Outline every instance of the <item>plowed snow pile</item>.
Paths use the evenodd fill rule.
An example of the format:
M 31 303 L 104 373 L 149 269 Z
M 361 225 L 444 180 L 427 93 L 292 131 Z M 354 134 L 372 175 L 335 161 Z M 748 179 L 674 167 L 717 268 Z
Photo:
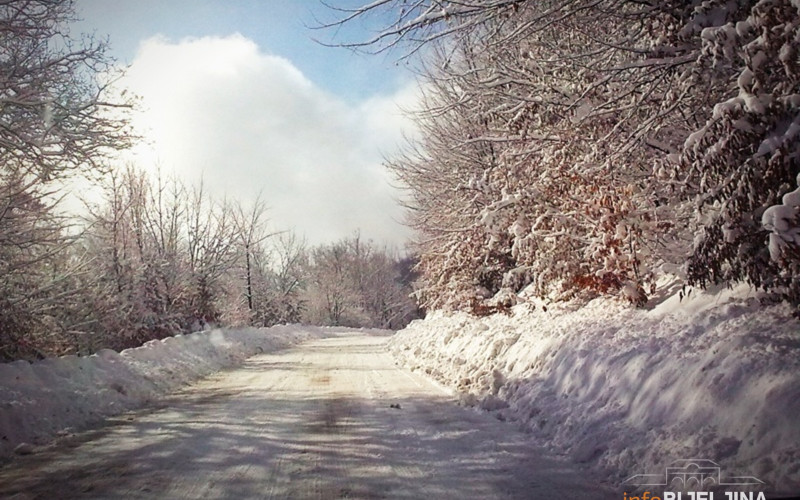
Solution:
M 261 329 L 213 330 L 148 342 L 141 347 L 118 352 L 105 350 L 88 357 L 67 356 L 47 359 L 34 363 L 19 361 L 0 365 L 0 461 L 14 450 L 24 453 L 31 443 L 42 444 L 56 436 L 100 421 L 105 417 L 136 408 L 191 381 L 240 362 L 256 353 L 272 351 L 312 338 L 320 338 L 334 331 L 330 329 L 292 325 Z
M 597 299 L 580 308 L 516 306 L 511 314 L 477 318 L 462 314 L 435 314 L 413 324 L 393 337 L 390 348 L 403 365 L 428 373 L 461 394 L 462 402 L 496 412 L 499 418 L 520 421 L 547 446 L 615 476 L 620 482 L 633 474 L 663 473 L 665 466 L 678 459 L 712 459 L 726 470 L 757 477 L 779 492 L 800 490 L 800 323 L 786 306 L 765 306 L 745 287 L 713 293 L 703 293 L 681 300 L 675 295 L 649 311 L 636 310 L 607 299 Z

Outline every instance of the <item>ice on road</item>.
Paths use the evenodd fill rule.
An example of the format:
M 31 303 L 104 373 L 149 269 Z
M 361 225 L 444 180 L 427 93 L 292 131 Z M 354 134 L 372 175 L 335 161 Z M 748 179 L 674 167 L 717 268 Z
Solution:
M 589 499 L 618 498 L 610 489 L 603 487 L 575 467 L 544 455 L 517 427 L 480 412 L 455 405 L 452 397 L 423 377 L 397 368 L 385 350 L 386 337 L 355 333 L 306 342 L 286 351 L 253 357 L 237 369 L 220 372 L 160 402 L 157 408 L 112 419 L 101 429 L 62 439 L 58 444 L 20 458 L 0 470 L 0 497 L 21 498 L 429 498 L 551 498 Z

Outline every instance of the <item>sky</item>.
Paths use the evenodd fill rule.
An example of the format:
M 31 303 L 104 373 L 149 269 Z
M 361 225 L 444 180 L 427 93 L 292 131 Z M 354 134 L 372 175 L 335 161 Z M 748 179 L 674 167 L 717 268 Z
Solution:
M 368 39 L 381 22 L 356 21 L 339 30 L 317 30 L 310 28 L 334 19 L 340 14 L 315 0 L 76 0 L 76 11 L 81 20 L 72 27 L 73 31 L 109 39 L 111 56 L 128 68 L 121 84 L 139 96 L 140 104 L 132 119 L 145 140 L 125 157 L 142 168 L 174 175 L 189 183 L 202 183 L 213 195 L 250 203 L 260 194 L 266 201 L 272 230 L 293 229 L 313 245 L 334 241 L 354 234 L 400 249 L 412 233 L 401 224 L 404 215 L 397 200 L 403 195 L 381 163 L 414 135 L 413 124 L 402 111 L 414 106 L 417 86 L 412 72 L 393 54 L 366 55 L 317 43 Z M 361 0 L 336 0 L 335 6 L 358 6 Z

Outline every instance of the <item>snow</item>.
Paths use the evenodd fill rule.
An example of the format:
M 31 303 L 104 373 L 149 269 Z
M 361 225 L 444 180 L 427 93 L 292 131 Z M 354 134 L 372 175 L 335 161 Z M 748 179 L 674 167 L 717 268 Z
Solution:
M 694 149 L 703 138 L 707 130 L 707 126 L 704 126 L 689 135 L 685 141 L 684 145 L 684 149 L 689 150 Z M 714 109 L 715 116 L 719 113 L 723 113 L 721 106 L 726 106 L 733 101 L 731 100 L 726 103 L 721 104 L 717 104 Z
M 754 70 L 758 70 L 762 65 L 768 61 L 768 56 L 763 50 L 758 50 L 751 58 L 751 65 Z M 752 85 L 752 80 L 751 83 Z
M 762 214 L 762 225 L 771 232 L 769 236 L 769 250 L 771 258 L 777 262 L 781 261 L 785 250 L 791 245 L 800 247 L 800 228 L 796 223 L 800 206 L 800 187 L 786 194 L 782 197 L 782 204 L 771 206 Z M 800 185 L 800 174 L 796 181 Z
M 738 36 L 743 37 L 748 35 L 752 29 L 752 24 L 749 19 L 742 21 L 738 21 L 735 28 Z
M 211 330 L 149 342 L 138 348 L 125 350 L 119 353 L 108 349 L 87 357 L 68 356 L 45 359 L 35 363 L 20 361 L 0 365 L 0 461 L 14 452 L 21 455 L 31 448 L 31 443 L 43 444 L 60 435 L 98 423 L 105 417 L 140 407 L 181 386 L 226 367 L 234 365 L 257 353 L 273 351 L 307 339 L 327 336 L 333 329 L 289 325 L 262 329 Z
M 748 90 L 752 88 L 755 78 L 753 73 L 750 68 L 745 68 L 741 73 L 738 78 L 737 82 L 739 87 L 744 90 Z
M 530 438 L 516 426 L 498 422 L 493 416 L 455 406 L 449 393 L 426 377 L 397 368 L 385 347 L 391 332 L 339 330 L 335 335 L 309 341 L 293 349 L 255 356 L 236 368 L 212 376 L 169 397 L 166 407 L 116 419 L 102 431 L 72 436 L 47 449 L 27 448 L 34 457 L 21 457 L 0 470 L 0 498 L 28 499 L 37 498 L 249 499 L 253 498 L 290 499 L 348 498 L 433 499 L 570 499 L 615 500 L 623 497 L 581 465 L 569 464 L 530 443 Z
M 431 376 L 458 395 L 463 404 L 491 412 L 499 419 L 521 422 L 538 444 L 592 468 L 619 483 L 630 475 L 658 471 L 675 460 L 700 457 L 720 463 L 725 469 L 757 477 L 779 492 L 800 489 L 800 429 L 795 418 L 800 412 L 800 325 L 787 305 L 764 306 L 747 286 L 674 294 L 675 282 L 660 282 L 663 299 L 649 310 L 633 309 L 612 299 L 597 299 L 584 305 L 577 302 L 550 304 L 521 295 L 510 313 L 477 318 L 464 314 L 432 313 L 427 319 L 416 321 L 391 339 L 389 349 L 402 365 Z M 127 410 L 140 407 L 193 380 L 239 362 L 253 354 L 275 350 L 303 340 L 331 335 L 337 330 L 293 325 L 261 329 L 215 330 L 164 339 L 118 353 L 107 349 L 89 357 L 69 356 L 32 363 L 21 361 L 0 365 L 0 458 L 31 453 L 37 445 Z
M 401 364 L 428 374 L 459 394 L 463 403 L 497 412 L 498 418 L 519 421 L 550 450 L 568 454 L 572 459 L 589 465 L 620 481 L 632 475 L 662 470 L 674 460 L 698 457 L 716 461 L 726 468 L 758 477 L 779 492 L 800 489 L 800 426 L 796 425 L 800 406 L 800 323 L 792 317 L 790 306 L 763 306 L 748 286 L 671 296 L 650 310 L 636 310 L 609 299 L 597 299 L 582 307 L 570 303 L 545 307 L 520 304 L 509 314 L 477 318 L 462 314 L 436 314 L 415 322 L 392 339 L 390 348 Z
M 741 96 L 744 100 L 744 107 L 746 111 L 755 114 L 764 114 L 769 104 L 769 95 L 756 95 L 745 93 Z

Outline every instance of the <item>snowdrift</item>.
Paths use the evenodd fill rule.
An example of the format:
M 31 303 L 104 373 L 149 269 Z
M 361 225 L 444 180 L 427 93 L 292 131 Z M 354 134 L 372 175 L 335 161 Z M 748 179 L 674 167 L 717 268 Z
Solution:
M 149 342 L 140 347 L 117 352 L 107 349 L 88 357 L 67 356 L 47 359 L 34 363 L 19 361 L 0 365 L 0 461 L 16 450 L 23 453 L 31 444 L 42 444 L 72 429 L 86 428 L 112 415 L 143 406 L 156 398 L 192 381 L 229 366 L 234 365 L 255 354 L 279 349 L 307 339 L 323 337 L 331 333 L 332 329 L 291 325 L 261 329 L 211 330 Z
M 765 307 L 745 287 L 713 293 L 702 293 L 689 298 L 672 297 L 650 311 L 636 310 L 608 299 L 597 299 L 580 308 L 568 305 L 547 308 L 518 305 L 511 314 L 476 319 L 465 314 L 437 315 L 413 323 L 394 337 L 389 347 L 403 365 L 429 374 L 459 393 L 463 403 L 496 412 L 499 418 L 519 421 L 553 451 L 566 453 L 574 460 L 596 467 L 619 483 L 635 474 L 664 473 L 665 467 L 675 460 L 692 458 L 713 460 L 730 472 L 754 476 L 768 483 L 770 491 L 800 491 L 800 322 L 792 318 L 790 308 L 781 305 Z

